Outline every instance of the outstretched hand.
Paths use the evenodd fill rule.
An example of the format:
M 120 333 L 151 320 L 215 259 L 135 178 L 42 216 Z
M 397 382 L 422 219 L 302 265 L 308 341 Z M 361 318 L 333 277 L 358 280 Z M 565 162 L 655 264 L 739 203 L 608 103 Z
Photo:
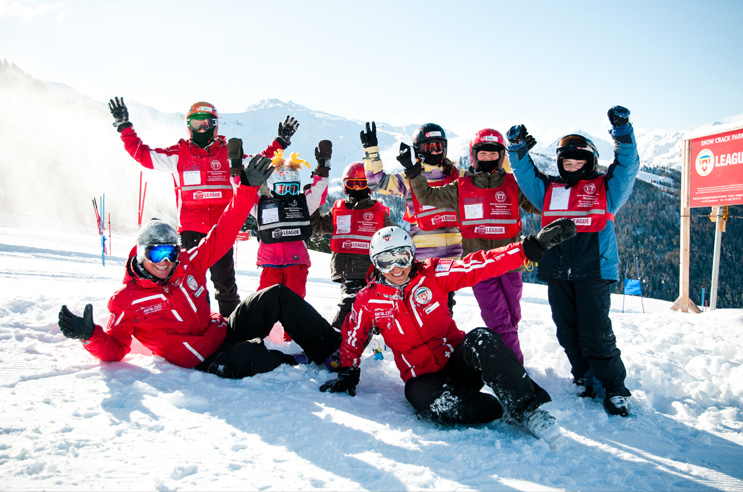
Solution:
M 535 138 L 529 134 L 525 126 L 521 124 L 511 127 L 507 133 L 507 138 L 512 145 L 517 145 L 525 141 L 526 146 L 526 150 L 529 151 L 535 146 L 537 142 Z
M 261 155 L 257 155 L 252 157 L 245 169 L 240 172 L 241 184 L 247 186 L 260 186 L 265 183 L 274 171 L 275 169 L 271 161 L 268 157 Z
M 66 305 L 63 305 L 59 313 L 58 320 L 58 324 L 64 336 L 68 338 L 82 340 L 87 340 L 93 335 L 95 328 L 93 320 L 92 308 L 92 304 L 87 304 L 84 309 L 83 317 L 78 316 L 69 311 Z
M 525 255 L 530 261 L 539 262 L 546 251 L 551 248 L 576 235 L 577 229 L 575 223 L 571 220 L 567 218 L 561 218 L 549 224 L 539 231 L 536 236 L 528 236 L 522 240 L 522 247 Z
M 612 126 L 617 127 L 623 126 L 629 124 L 629 120 L 630 110 L 622 106 L 617 105 L 609 109 L 608 114 L 609 119 Z

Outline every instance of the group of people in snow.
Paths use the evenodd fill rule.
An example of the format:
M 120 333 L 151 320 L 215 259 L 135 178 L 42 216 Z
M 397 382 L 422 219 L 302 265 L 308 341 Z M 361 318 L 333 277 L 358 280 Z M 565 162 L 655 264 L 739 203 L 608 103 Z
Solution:
M 296 153 L 284 156 L 300 124 L 290 115 L 278 125 L 277 137 L 259 154 L 245 155 L 240 139 L 218 135 L 218 110 L 207 102 L 196 102 L 185 116 L 189 137 L 168 148 L 150 148 L 137 136 L 122 98 L 112 98 L 108 106 L 127 152 L 144 167 L 173 174 L 179 211 L 178 230 L 158 218 L 143 224 L 128 259 L 123 285 L 108 301 L 109 318 L 105 329 L 94 322 L 90 303 L 79 317 L 62 305 L 58 323 L 65 337 L 81 340 L 87 352 L 104 361 L 120 361 L 130 350 L 133 337 L 168 362 L 229 378 L 242 378 L 272 370 L 282 364 L 320 364 L 337 374 L 319 390 L 356 395 L 362 354 L 373 336 L 380 335 L 393 356 L 405 386 L 405 396 L 419 414 L 439 423 L 478 424 L 501 418 L 520 425 L 553 446 L 561 434 L 555 418 L 540 407 L 551 398 L 527 373 L 518 335 L 523 270 L 537 262 L 539 278 L 545 280 L 558 340 L 567 355 L 579 397 L 596 398 L 599 384 L 608 414 L 628 416 L 630 408 L 625 369 L 609 318 L 611 284 L 619 280 L 614 215 L 630 196 L 640 163 L 628 109 L 617 105 L 608 111 L 615 156 L 605 173 L 598 170 L 598 150 L 588 138 L 573 133 L 557 143 L 557 176 L 546 176 L 536 167 L 529 153 L 537 143 L 522 124 L 511 127 L 505 136 L 490 127 L 477 132 L 470 142 L 470 169 L 459 169 L 447 156 L 447 139 L 443 127 L 429 122 L 416 130 L 411 147 L 401 142 L 398 157 L 403 173 L 385 173 L 374 121 L 360 132 L 364 161 L 347 164 L 342 177 L 345 194 L 323 215 L 319 209 L 326 200 L 333 143 L 324 139 L 316 146 L 312 183 L 302 189 L 298 170 L 307 163 Z M 313 232 L 330 233 L 331 278 L 342 285 L 336 317 L 329 323 L 304 299 L 310 258 L 305 244 Z M 237 290 L 232 247 L 250 214 L 256 218 L 259 243 L 257 263 L 262 269 L 258 291 L 241 300 Z M 465 333 L 453 321 L 454 292 L 465 287 L 472 287 L 485 325 Z M 264 341 L 277 321 L 303 352 L 294 354 L 267 348 Z M 401 195 L 405 201 L 405 228 L 391 224 L 389 210 L 370 193 Z M 521 210 L 542 215 L 542 229 L 535 235 L 522 237 Z M 206 275 L 210 271 L 219 311 L 211 311 Z

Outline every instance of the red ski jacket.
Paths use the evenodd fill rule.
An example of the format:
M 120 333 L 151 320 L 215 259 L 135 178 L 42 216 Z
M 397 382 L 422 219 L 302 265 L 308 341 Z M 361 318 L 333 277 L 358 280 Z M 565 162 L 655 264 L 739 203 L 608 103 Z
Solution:
M 447 304 L 449 292 L 472 286 L 485 279 L 500 275 L 523 265 L 526 260 L 519 242 L 501 248 L 471 253 L 460 260 L 431 258 L 421 262 L 415 260 L 410 281 L 402 290 L 382 282 L 372 265 L 367 275 L 368 285 L 358 293 L 351 312 L 342 326 L 341 363 L 343 367 L 358 366 L 372 323 L 378 327 L 387 347 L 391 350 L 403 381 L 442 369 L 464 336 L 450 315 Z
M 216 224 L 232 194 L 232 182 L 229 176 L 230 163 L 227 154 L 227 144 L 223 136 L 217 136 L 212 143 L 204 149 L 182 139 L 176 144 L 167 148 L 151 148 L 142 142 L 132 127 L 122 129 L 120 136 L 128 153 L 145 168 L 168 172 L 173 176 L 179 213 L 179 233 L 185 230 L 206 233 Z M 272 159 L 276 150 L 283 149 L 276 139 L 261 153 Z
M 131 251 L 123 281 L 124 285 L 109 299 L 108 306 L 110 315 L 105 332 L 100 326 L 96 326 L 93 336 L 83 345 L 93 356 L 106 361 L 120 361 L 130 350 L 133 336 L 156 355 L 176 365 L 189 368 L 196 366 L 220 347 L 226 335 L 227 322 L 220 314 L 211 312 L 206 285 L 206 271 L 231 248 L 253 205 L 257 194 L 258 187 L 238 186 L 234 196 L 216 225 L 199 245 L 192 249 L 181 253 L 173 274 L 165 284 L 142 277 L 135 271 L 136 246 Z

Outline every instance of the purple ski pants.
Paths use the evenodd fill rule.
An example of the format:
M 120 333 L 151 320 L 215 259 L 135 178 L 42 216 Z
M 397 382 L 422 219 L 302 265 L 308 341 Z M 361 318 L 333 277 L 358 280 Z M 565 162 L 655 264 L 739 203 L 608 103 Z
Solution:
M 512 349 L 523 365 L 524 359 L 520 347 L 518 335 L 518 324 L 521 319 L 521 313 L 520 300 L 522 295 L 523 285 L 521 272 L 508 272 L 502 275 L 485 280 L 473 286 L 473 292 L 481 310 L 481 315 L 486 327 L 500 335 L 506 347 Z

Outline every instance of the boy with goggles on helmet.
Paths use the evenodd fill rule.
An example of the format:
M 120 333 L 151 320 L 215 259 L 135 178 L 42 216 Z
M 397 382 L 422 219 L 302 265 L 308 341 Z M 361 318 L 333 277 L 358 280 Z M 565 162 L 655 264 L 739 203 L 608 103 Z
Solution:
M 507 348 L 498 334 L 486 328 L 477 328 L 467 333 L 458 328 L 447 307 L 449 292 L 474 285 L 486 279 L 514 269 L 528 261 L 539 261 L 545 251 L 575 234 L 575 226 L 568 218 L 551 224 L 537 234 L 499 249 L 473 252 L 460 260 L 430 258 L 422 262 L 415 259 L 415 246 L 410 234 L 398 227 L 384 227 L 372 237 L 369 253 L 373 264 L 367 275 L 368 285 L 358 293 L 351 312 L 343 324 L 338 377 L 321 386 L 321 391 L 344 392 L 354 397 L 359 382 L 361 357 L 372 326 L 376 326 L 393 356 L 405 386 L 405 397 L 421 415 L 436 422 L 452 424 L 481 424 L 500 418 L 507 413 L 536 436 L 553 446 L 561 434 L 553 416 L 538 407 L 551 400 L 547 392 L 531 380 L 513 351 Z M 489 386 L 496 396 L 481 392 L 483 385 Z
M 630 111 L 622 106 L 614 106 L 608 112 L 615 148 L 613 161 L 604 174 L 598 171 L 598 151 L 590 139 L 574 133 L 560 139 L 557 149 L 557 164 L 559 176 L 547 176 L 536 168 L 528 152 L 537 143 L 523 125 L 515 125 L 508 132 L 510 161 L 515 176 L 526 197 L 542 212 L 542 226 L 567 216 L 576 223 L 578 233 L 574 238 L 549 251 L 538 267 L 538 278 L 547 281 L 552 316 L 557 328 L 557 337 L 567 356 L 579 396 L 594 398 L 597 393 L 593 384 L 596 379 L 604 390 L 604 407 L 610 415 L 629 416 L 631 394 L 625 385 L 626 370 L 617 345 L 610 318 L 611 285 L 619 280 L 617 241 L 614 226 L 614 215 L 629 198 L 639 169 L 639 158 L 632 126 L 629 120 Z
M 419 171 L 420 166 L 409 157 L 400 161 L 411 178 L 409 182 L 414 194 L 423 205 L 456 210 L 460 227 L 464 254 L 501 247 L 519 240 L 521 233 L 521 208 L 530 213 L 540 213 L 525 197 L 518 187 L 513 175 L 507 172 L 506 141 L 501 133 L 490 127 L 477 132 L 470 142 L 470 156 L 472 164 L 466 175 L 455 182 L 438 187 L 431 187 Z M 473 286 L 473 292 L 481 310 L 481 315 L 486 327 L 498 333 L 507 347 L 513 350 L 523 365 L 524 359 L 518 338 L 518 324 L 521 319 L 520 301 L 523 287 L 522 276 L 525 267 L 521 265 L 516 269 L 484 280 Z
M 366 285 L 366 274 L 371 264 L 369 256 L 369 244 L 374 233 L 383 227 L 392 225 L 389 215 L 389 209 L 371 196 L 371 192 L 367 184 L 363 162 L 355 162 L 348 165 L 344 170 L 342 177 L 346 199 L 338 199 L 329 212 L 322 214 L 315 212 L 312 216 L 313 233 L 331 234 L 330 247 L 332 252 L 330 261 L 331 271 L 331 280 L 341 284 L 341 298 L 332 326 L 340 329 L 353 304 L 357 292 Z
M 133 336 L 154 354 L 178 366 L 215 374 L 221 377 L 237 379 L 272 370 L 282 364 L 306 363 L 308 359 L 322 365 L 339 348 L 340 336 L 314 308 L 285 286 L 279 285 L 257 292 L 242 301 L 228 318 L 211 311 L 206 286 L 206 275 L 209 268 L 231 248 L 256 199 L 258 188 L 271 174 L 273 167 L 266 156 L 254 156 L 246 168 L 240 170 L 240 180 L 233 197 L 215 226 L 194 249 L 180 249 L 177 231 L 165 222 L 155 219 L 143 225 L 127 262 L 123 285 L 108 301 L 110 316 L 105 329 L 93 322 L 92 304 L 85 305 L 83 317 L 74 314 L 64 305 L 59 312 L 59 327 L 66 337 L 79 340 L 90 354 L 104 361 L 120 361 L 130 352 Z M 275 350 L 268 350 L 263 341 L 276 321 L 281 322 L 286 330 L 306 353 L 295 356 Z
M 213 104 L 202 101 L 194 103 L 189 109 L 185 121 L 189 136 L 169 148 L 151 148 L 143 143 L 134 130 L 123 98 L 117 97 L 109 101 L 109 108 L 114 120 L 113 126 L 117 128 L 127 152 L 145 168 L 172 173 L 174 180 L 178 210 L 178 229 L 183 247 L 188 249 L 197 245 L 214 226 L 232 197 L 237 174 L 244 163 L 241 158 L 236 167 L 230 167 L 226 138 L 218 134 L 219 113 Z M 211 276 L 220 313 L 227 317 L 240 302 L 235 277 L 233 250 L 231 249 L 211 267 Z M 278 137 L 264 150 L 263 155 L 272 156 L 275 151 L 289 146 L 292 135 L 296 132 L 298 124 L 294 118 L 287 117 L 283 124 L 279 122 Z

